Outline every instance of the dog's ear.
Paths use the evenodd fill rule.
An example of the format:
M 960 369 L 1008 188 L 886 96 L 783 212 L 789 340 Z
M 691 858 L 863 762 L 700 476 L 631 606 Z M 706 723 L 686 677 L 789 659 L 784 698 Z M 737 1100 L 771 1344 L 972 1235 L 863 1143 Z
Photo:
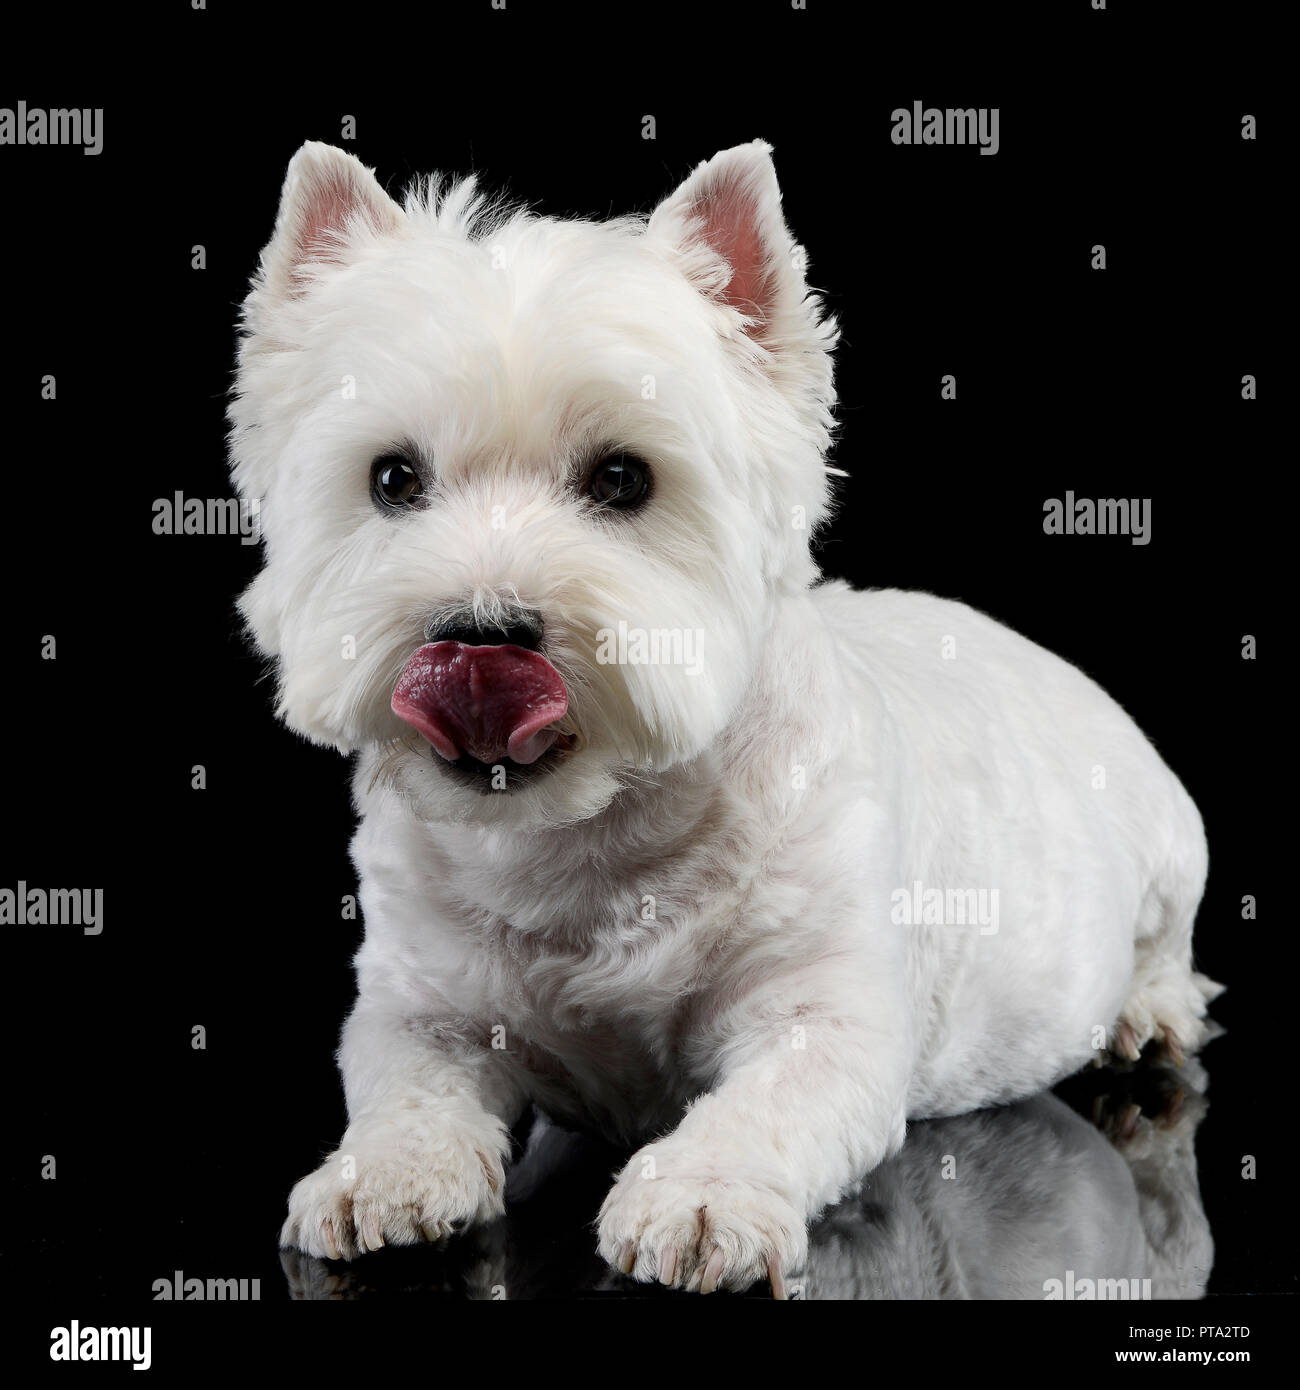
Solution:
M 706 294 L 744 314 L 746 334 L 768 347 L 775 347 L 808 321 L 802 311 L 806 295 L 802 251 L 793 241 L 781 212 L 781 196 L 769 145 L 761 140 L 720 152 L 702 164 L 652 213 L 646 235 L 672 250 L 685 274 Z
M 403 210 L 381 187 L 374 174 L 353 155 L 321 142 L 307 142 L 296 152 L 287 169 L 273 237 L 261 256 L 261 284 L 273 300 L 301 293 L 307 282 L 304 272 L 312 267 L 348 261 L 350 252 L 366 239 L 396 233 L 406 221 Z

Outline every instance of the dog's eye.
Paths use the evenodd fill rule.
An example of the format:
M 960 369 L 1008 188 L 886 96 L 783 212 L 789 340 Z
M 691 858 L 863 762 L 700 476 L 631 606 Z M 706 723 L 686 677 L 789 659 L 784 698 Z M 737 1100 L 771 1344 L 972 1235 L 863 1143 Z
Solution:
M 634 456 L 621 452 L 608 455 L 597 464 L 591 475 L 588 485 L 589 495 L 601 505 L 628 510 L 639 506 L 647 497 L 650 479 L 647 464 Z
M 383 505 L 390 508 L 402 508 L 410 505 L 421 494 L 421 483 L 416 470 L 407 459 L 399 455 L 386 455 L 377 459 L 371 467 L 371 488 L 373 496 Z

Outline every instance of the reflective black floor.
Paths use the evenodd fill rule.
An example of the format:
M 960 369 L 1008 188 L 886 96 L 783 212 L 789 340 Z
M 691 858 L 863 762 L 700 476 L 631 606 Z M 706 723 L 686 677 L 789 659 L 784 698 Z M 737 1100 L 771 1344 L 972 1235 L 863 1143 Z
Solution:
M 1194 1299 L 1206 1295 L 1215 1247 L 1201 1197 L 1194 1140 L 1208 1109 L 1208 1076 L 1199 1060 L 1177 1070 L 1152 1065 L 1087 1071 L 1057 1089 L 1015 1106 L 910 1125 L 905 1148 L 819 1221 L 812 1231 L 807 1265 L 789 1276 L 789 1296 L 808 1299 Z M 298 1299 L 355 1299 L 409 1294 L 478 1298 L 619 1297 L 696 1297 L 636 1283 L 610 1270 L 596 1255 L 591 1222 L 622 1155 L 538 1119 L 508 1183 L 508 1214 L 495 1225 L 436 1248 L 389 1249 L 346 1265 L 283 1252 L 281 1262 L 290 1295 Z M 770 1297 L 766 1285 L 749 1290 L 750 1297 Z

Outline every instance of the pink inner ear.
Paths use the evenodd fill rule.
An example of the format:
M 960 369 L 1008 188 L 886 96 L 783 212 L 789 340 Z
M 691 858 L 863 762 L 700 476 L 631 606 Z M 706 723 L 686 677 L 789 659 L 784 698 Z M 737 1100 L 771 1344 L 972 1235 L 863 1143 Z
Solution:
M 759 338 L 772 310 L 773 280 L 758 223 L 756 202 L 753 196 L 733 181 L 707 192 L 691 209 L 699 219 L 703 239 L 728 262 L 732 274 L 722 292 L 724 301 L 757 321 L 749 333 Z
M 332 171 L 319 181 L 314 182 L 303 203 L 299 218 L 296 238 L 299 261 L 310 260 L 338 261 L 341 257 L 341 242 L 349 215 L 361 202 L 349 179 L 344 175 Z

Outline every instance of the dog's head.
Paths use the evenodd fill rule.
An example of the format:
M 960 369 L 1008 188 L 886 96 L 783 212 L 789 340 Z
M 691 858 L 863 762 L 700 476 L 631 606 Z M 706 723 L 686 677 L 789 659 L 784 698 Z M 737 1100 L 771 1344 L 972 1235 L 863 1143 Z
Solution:
M 306 144 L 290 163 L 274 232 L 245 305 L 232 428 L 233 473 L 242 496 L 260 500 L 265 565 L 240 604 L 258 647 L 278 665 L 280 714 L 297 732 L 344 751 L 386 745 L 385 771 L 426 818 L 540 825 L 573 822 L 601 810 L 628 776 L 647 776 L 700 755 L 740 707 L 778 597 L 811 583 L 810 535 L 826 513 L 834 329 L 805 285 L 802 253 L 786 231 L 769 148 L 760 142 L 725 151 L 701 166 L 648 218 L 597 222 L 546 219 L 486 203 L 469 182 L 419 185 L 399 207 L 355 158 L 327 145 Z

